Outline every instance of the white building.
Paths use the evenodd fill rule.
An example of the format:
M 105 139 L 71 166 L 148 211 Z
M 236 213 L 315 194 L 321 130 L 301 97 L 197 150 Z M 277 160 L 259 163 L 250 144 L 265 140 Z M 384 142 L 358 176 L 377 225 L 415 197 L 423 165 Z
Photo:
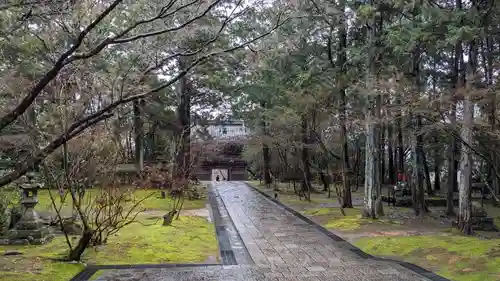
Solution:
M 215 139 L 219 140 L 245 137 L 249 134 L 249 131 L 245 124 L 243 120 L 220 120 L 222 121 L 214 120 L 209 120 L 206 124 L 193 126 L 191 133 L 192 137 L 207 138 Z

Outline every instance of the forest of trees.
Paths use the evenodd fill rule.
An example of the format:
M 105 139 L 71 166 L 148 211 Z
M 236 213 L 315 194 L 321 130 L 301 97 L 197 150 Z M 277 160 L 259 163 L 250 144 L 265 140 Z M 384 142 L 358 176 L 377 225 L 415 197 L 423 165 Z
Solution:
M 226 93 L 232 86 L 227 82 L 234 78 L 239 69 L 227 69 L 226 65 L 236 63 L 244 54 L 244 48 L 271 33 L 286 22 L 289 16 L 286 11 L 286 5 L 267 6 L 260 2 L 249 4 L 242 1 L 182 1 L 174 0 L 150 2 L 121 0 L 107 1 L 13 0 L 0 4 L 0 54 L 3 63 L 0 69 L 2 114 L 0 120 L 1 168 L 0 186 L 8 185 L 27 172 L 39 169 L 49 155 L 59 161 L 61 167 L 67 167 L 72 154 L 79 154 L 81 146 L 76 144 L 91 138 L 95 143 L 87 145 L 103 163 L 112 158 L 114 163 L 136 163 L 138 171 L 142 169 L 144 161 L 176 162 L 179 168 L 190 161 L 190 131 L 192 123 L 207 118 L 208 113 L 219 106 L 227 97 Z M 184 177 L 186 171 L 177 170 L 176 175 Z M 104 146 L 114 148 L 101 151 Z
M 471 234 L 471 178 L 487 183 L 488 190 L 498 195 L 498 118 L 496 84 L 498 70 L 498 1 L 328 1 L 312 0 L 304 2 L 297 1 L 295 6 L 302 12 L 300 19 L 295 19 L 279 31 L 284 41 L 274 46 L 265 45 L 253 51 L 242 99 L 236 108 L 248 116 L 260 133 L 247 152 L 247 157 L 255 167 L 263 171 L 265 183 L 271 183 L 271 174 L 279 178 L 289 175 L 303 175 L 302 188 L 310 188 L 313 175 L 336 174 L 342 177 L 342 206 L 352 208 L 351 190 L 364 183 L 364 216 L 376 218 L 383 214 L 381 189 L 384 185 L 395 184 L 397 173 L 406 174 L 414 191 L 413 204 L 415 215 L 424 216 L 428 211 L 424 197 L 447 190 L 448 201 L 447 215 L 458 215 L 458 226 L 466 234 Z M 458 191 L 459 205 L 457 210 L 453 208 L 453 191 Z
M 341 175 L 343 184 L 342 206 L 352 208 L 351 189 L 365 184 L 364 216 L 375 218 L 382 214 L 381 187 L 396 181 L 396 173 L 408 174 L 415 192 L 414 205 L 416 216 L 427 213 L 424 196 L 448 189 L 448 215 L 454 215 L 453 190 L 459 192 L 458 220 L 460 229 L 467 234 L 471 233 L 471 183 L 473 175 L 486 182 L 494 193 L 499 193 L 498 148 L 499 129 L 496 91 L 500 23 L 498 2 L 491 0 L 478 1 L 314 0 L 299 1 L 183 0 L 145 1 L 111 0 L 62 1 L 58 0 L 12 0 L 0 5 L 0 104 L 1 186 L 7 185 L 29 171 L 38 169 L 48 156 L 78 153 L 71 143 L 88 140 L 100 143 L 87 149 L 100 149 L 96 156 L 107 160 L 112 154 L 116 161 L 142 163 L 143 158 L 173 161 L 180 166 L 189 159 L 191 123 L 208 117 L 210 111 L 230 106 L 234 116 L 245 118 L 256 134 L 245 153 L 250 164 L 262 171 L 266 182 L 271 182 L 271 174 L 303 174 L 303 188 L 310 188 L 312 178 L 318 174 Z M 102 147 L 113 147 L 104 153 Z

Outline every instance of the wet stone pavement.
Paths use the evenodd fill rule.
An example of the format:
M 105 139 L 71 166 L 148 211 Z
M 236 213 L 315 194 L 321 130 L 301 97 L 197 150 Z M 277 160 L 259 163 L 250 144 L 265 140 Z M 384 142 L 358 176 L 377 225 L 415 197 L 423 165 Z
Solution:
M 272 281 L 404 281 L 426 281 L 431 280 L 393 262 L 365 259 L 351 251 L 352 246 L 345 242 L 336 242 L 318 230 L 314 227 L 252 189 L 242 182 L 221 182 L 214 185 L 215 191 L 225 207 L 251 258 L 242 260 L 244 264 L 196 267 L 135 269 L 108 270 L 96 280 L 153 281 L 202 281 Z

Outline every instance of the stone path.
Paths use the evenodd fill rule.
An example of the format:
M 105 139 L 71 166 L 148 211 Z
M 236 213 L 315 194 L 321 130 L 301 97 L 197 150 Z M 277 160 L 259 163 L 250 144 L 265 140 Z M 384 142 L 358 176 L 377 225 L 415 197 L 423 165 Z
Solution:
M 404 267 L 394 262 L 366 259 L 352 252 L 352 245 L 345 242 L 334 241 L 315 227 L 302 220 L 241 182 L 222 182 L 216 184 L 215 188 L 246 248 L 251 257 L 246 264 L 241 264 L 234 266 L 216 266 L 172 268 L 128 269 L 105 272 L 98 280 L 143 281 L 172 281 L 177 280 L 206 281 L 210 280 L 229 281 L 235 280 L 256 281 L 363 281 L 426 281 L 431 280 Z

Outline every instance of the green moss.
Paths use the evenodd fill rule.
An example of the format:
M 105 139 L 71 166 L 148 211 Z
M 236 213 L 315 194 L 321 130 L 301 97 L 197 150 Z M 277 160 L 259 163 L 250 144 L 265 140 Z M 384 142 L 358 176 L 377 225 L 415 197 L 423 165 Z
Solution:
M 106 272 L 108 270 L 99 270 L 95 272 L 89 279 L 89 281 L 96 280 Z
M 34 280 L 43 281 L 64 281 L 69 280 L 84 268 L 83 264 L 65 263 L 59 262 L 43 257 L 32 256 L 29 252 L 24 254 L 28 256 L 11 258 L 0 257 L 0 263 L 3 267 L 0 271 L 0 281 L 10 281 L 14 280 L 19 281 L 30 281 Z
M 162 226 L 159 220 L 143 218 L 138 222 L 129 225 L 122 229 L 114 236 L 110 237 L 106 245 L 89 249 L 84 254 L 83 261 L 90 264 L 135 264 L 158 263 L 204 263 L 209 257 L 218 258 L 218 246 L 213 225 L 201 217 L 187 216 L 174 221 L 172 225 L 167 227 Z M 54 261 L 54 258 L 61 258 L 66 254 L 67 248 L 64 237 L 56 237 L 51 243 L 43 245 L 15 246 L 0 246 L 0 252 L 8 250 L 17 250 L 24 254 L 19 256 L 0 256 L 0 267 L 5 273 L 0 273 L 0 281 L 14 280 L 23 281 L 33 280 L 48 281 L 63 281 L 68 280 L 84 268 L 81 264 L 74 264 Z
M 288 205 L 295 206 L 301 208 L 305 207 L 312 206 L 319 203 L 338 203 L 337 198 L 335 192 L 332 186 L 331 198 L 328 198 L 328 192 L 311 193 L 311 201 L 305 200 L 300 198 L 295 194 L 293 189 L 292 184 L 286 183 L 278 183 L 277 185 L 279 189 L 278 194 L 279 194 L 278 199 L 282 202 Z M 258 189 L 267 193 L 272 196 L 273 196 L 275 192 L 273 188 L 269 189 L 264 184 L 260 184 L 259 181 L 246 181 L 250 184 Z M 323 187 L 318 185 L 313 184 L 317 190 L 322 190 Z M 355 195 L 357 196 L 359 192 L 353 193 L 353 197 Z M 300 184 L 296 185 L 300 187 Z
M 461 281 L 491 281 L 500 279 L 500 239 L 488 240 L 481 240 L 474 237 L 454 236 L 439 236 L 416 236 L 394 237 L 379 237 L 363 238 L 358 240 L 354 245 L 371 254 L 382 256 L 398 257 L 434 271 L 443 276 L 452 280 Z
M 309 215 L 317 216 L 320 215 L 332 215 L 336 217 L 340 217 L 343 216 L 339 207 L 335 207 L 337 208 L 311 208 L 303 211 L 304 214 Z M 360 216 L 362 211 L 358 208 L 345 208 L 344 211 L 346 214 L 346 216 Z
M 345 208 L 344 211 L 346 215 L 344 216 L 341 211 L 339 207 L 334 208 L 309 208 L 301 212 L 304 214 L 310 216 L 314 218 L 322 224 L 325 228 L 346 231 L 350 231 L 357 230 L 364 225 L 391 225 L 391 227 L 396 227 L 400 224 L 395 221 L 388 219 L 381 219 L 375 220 L 362 218 L 361 214 L 362 212 L 360 207 L 350 208 Z
M 349 230 L 355 230 L 359 228 L 360 228 L 362 221 L 361 223 L 362 218 L 352 217 L 347 217 L 343 218 L 338 218 L 334 220 L 327 222 L 329 223 L 324 224 L 324 227 L 330 229 L 337 229 L 346 231 Z
M 106 246 L 89 251 L 87 259 L 91 262 L 98 264 L 126 264 L 135 263 L 139 264 L 150 263 L 189 263 L 204 262 L 209 256 L 218 257 L 218 246 L 213 225 L 200 217 L 194 217 L 186 216 L 174 221 L 172 226 L 166 227 L 162 226 L 160 222 L 147 226 L 137 223 L 133 223 L 118 233 L 118 235 L 110 238 Z M 142 221 L 146 224 L 151 222 Z
M 140 208 L 147 210 L 170 210 L 173 201 L 169 198 L 160 198 L 160 190 L 138 189 L 133 192 L 133 199 L 138 200 L 142 200 L 146 198 L 140 205 Z M 39 201 L 36 207 L 36 211 L 47 212 L 52 212 L 53 207 L 50 195 L 51 192 L 56 201 L 56 205 L 59 209 L 62 203 L 62 211 L 63 215 L 70 215 L 72 208 L 72 199 L 68 194 L 63 202 L 60 201 L 60 196 L 56 190 L 50 190 L 44 189 L 39 191 L 38 197 Z M 198 209 L 205 208 L 206 200 L 202 199 L 203 200 L 185 200 L 183 207 L 183 209 Z M 98 189 L 90 189 L 85 192 L 84 205 L 94 201 L 95 196 L 100 193 Z M 202 194 L 206 193 L 206 189 L 200 185 L 199 190 Z
M 344 216 L 339 208 L 311 208 L 306 210 L 301 213 L 314 217 L 319 217 L 322 222 L 322 224 L 325 228 L 332 229 L 344 230 L 345 231 L 358 229 L 363 223 L 368 223 L 372 220 L 361 219 L 361 210 L 357 208 L 352 208 L 344 209 L 346 216 Z

